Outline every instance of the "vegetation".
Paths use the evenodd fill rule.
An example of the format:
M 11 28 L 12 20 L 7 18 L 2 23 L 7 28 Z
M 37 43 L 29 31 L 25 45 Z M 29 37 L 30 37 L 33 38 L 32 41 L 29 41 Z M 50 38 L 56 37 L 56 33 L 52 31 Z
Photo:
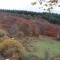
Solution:
M 31 12 L 26 11 L 10 10 L 0 10 L 1 16 L 0 25 L 1 25 L 0 29 L 2 28 L 2 30 L 0 30 L 0 51 L 0 55 L 4 57 L 9 57 L 16 53 L 20 56 L 19 54 L 21 54 L 21 56 L 24 52 L 26 47 L 26 50 L 25 55 L 23 59 L 24 60 L 29 60 L 29 59 L 31 60 L 36 59 L 36 60 L 40 59 L 40 58 L 45 60 L 49 58 L 55 57 L 60 54 L 60 41 L 59 43 L 60 39 L 60 25 L 57 24 L 60 24 L 60 14 L 47 13 L 43 13 Z M 42 36 L 41 38 L 40 34 L 42 35 L 46 35 L 54 37 L 55 37 L 59 40 L 51 39 L 42 39 Z M 6 37 L 6 33 L 8 33 L 8 40 Z M 7 31 L 6 32 L 4 31 L 3 30 L 3 29 Z M 55 24 L 50 24 L 50 23 L 54 23 Z M 2 43 L 1 41 L 2 39 Z M 22 45 L 21 43 L 22 41 Z M 25 57 L 26 55 L 26 59 Z M 23 18 L 20 18 L 21 17 Z
M 40 5 L 39 9 L 43 9 L 42 8 L 47 11 L 50 12 L 52 12 L 50 11 L 54 8 L 53 7 L 58 5 L 59 8 L 60 6 L 60 4 L 56 4 L 59 3 L 59 0 L 37 0 L 37 1 L 30 3 L 33 5 L 35 5 L 39 3 Z M 45 7 L 47 8 L 44 8 Z
M 0 10 L 0 13 L 3 14 L 1 15 L 2 18 L 1 18 L 0 23 L 3 29 L 5 29 L 9 33 L 8 36 L 11 37 L 15 36 L 16 37 L 16 36 L 20 36 L 23 35 L 23 36 L 37 36 L 38 38 L 39 34 L 48 35 L 49 36 L 57 37 L 57 34 L 60 35 L 59 31 L 60 31 L 60 29 L 58 24 L 60 24 L 60 17 L 59 17 L 60 15 L 59 14 L 53 14 L 53 13 L 37 13 L 38 12 L 18 11 L 18 10 Z M 50 24 L 50 23 L 54 23 L 54 24 Z M 57 25 L 54 25 L 54 24 L 57 24 Z M 21 18 L 21 16 L 23 17 Z M 29 16 L 29 18 L 27 18 Z M 43 18 L 45 18 L 43 19 Z M 48 21 L 50 21 L 48 22 Z M 51 22 L 49 23 L 49 22 Z M 21 32 L 23 32 L 21 33 Z M 3 13 L 2 12 L 3 12 Z M 4 16 L 4 17 L 3 17 Z M 33 19 L 32 19 L 33 18 Z M 58 31 L 58 32 L 57 31 Z M 60 37 L 60 36 L 59 36 Z
M 60 14 L 56 14 L 50 13 L 42 13 L 42 18 L 46 19 L 47 20 L 51 23 L 56 24 L 60 24 Z
M 30 19 L 34 19 L 37 20 L 38 18 L 38 21 L 40 17 L 41 17 L 47 20 L 51 23 L 58 24 L 60 24 L 60 14 L 49 13 L 45 12 L 41 13 L 28 11 L 24 11 L 14 10 L 8 10 L 0 9 L 0 12 L 3 12 L 12 13 L 12 15 L 16 15 L 17 16 L 22 17 L 28 20 Z
M 0 30 L 0 37 L 3 37 L 4 36 L 4 32 L 1 28 Z
M 60 53 L 60 42 L 55 40 L 49 39 L 37 40 L 32 39 L 31 41 L 30 41 L 32 46 L 28 47 L 30 48 L 30 52 L 25 53 L 28 55 L 34 55 L 38 56 L 38 57 L 43 59 L 52 58 L 60 55 L 59 51 Z
M 5 57 L 10 57 L 15 53 L 21 54 L 25 52 L 25 49 L 21 43 L 18 43 L 20 42 L 16 40 L 12 40 L 8 39 L 9 40 L 5 40 L 1 43 L 0 44 L 0 55 L 1 55 Z

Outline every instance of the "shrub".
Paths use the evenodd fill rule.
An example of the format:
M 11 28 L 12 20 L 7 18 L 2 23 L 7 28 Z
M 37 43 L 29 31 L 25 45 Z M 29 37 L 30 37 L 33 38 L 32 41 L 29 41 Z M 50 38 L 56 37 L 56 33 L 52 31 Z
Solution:
M 4 32 L 1 28 L 0 30 L 0 37 L 3 37 L 4 36 Z
M 21 43 L 18 42 L 20 41 L 14 40 L 4 40 L 0 45 L 0 54 L 3 56 L 8 57 L 14 54 L 14 53 L 23 54 L 25 51 L 25 49 Z
M 18 31 L 18 35 L 19 37 L 24 36 L 24 34 L 21 30 L 19 33 Z
M 12 24 L 11 29 L 10 27 L 9 32 L 11 35 L 14 34 L 16 35 L 19 31 L 19 26 L 16 24 Z

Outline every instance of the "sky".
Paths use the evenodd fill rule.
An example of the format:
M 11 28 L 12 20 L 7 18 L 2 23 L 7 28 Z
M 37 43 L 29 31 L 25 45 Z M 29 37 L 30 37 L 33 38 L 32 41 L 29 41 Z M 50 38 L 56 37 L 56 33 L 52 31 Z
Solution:
M 37 1 L 35 0 L 0 0 L 0 9 L 4 9 L 17 10 L 24 10 L 37 12 L 43 12 L 43 9 L 39 9 L 39 6 L 41 5 L 38 4 L 34 6 L 31 5 L 31 2 Z M 54 13 L 59 13 L 60 15 L 60 6 L 59 8 L 57 7 L 53 7 L 55 8 L 51 11 Z

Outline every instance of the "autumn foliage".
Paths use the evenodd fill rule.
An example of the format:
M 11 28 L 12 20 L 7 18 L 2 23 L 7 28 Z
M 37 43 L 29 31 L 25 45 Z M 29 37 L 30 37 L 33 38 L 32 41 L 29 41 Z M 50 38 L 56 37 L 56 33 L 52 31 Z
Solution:
M 0 13 L 3 15 L 0 15 L 2 18 L 0 18 L 0 26 L 4 29 L 10 34 L 13 35 L 14 34 L 20 37 L 21 35 L 26 36 L 37 36 L 38 37 L 40 35 L 45 35 L 54 37 L 58 38 L 57 37 L 58 34 L 60 39 L 60 25 L 56 24 L 49 23 L 49 22 L 41 17 L 38 19 L 34 20 L 30 20 L 26 19 L 16 16 L 12 15 L 13 14 L 8 15 L 8 13 Z M 22 35 L 21 33 L 22 31 Z M 4 17 L 3 18 L 3 16 L 4 16 Z
M 7 39 L 9 40 L 5 40 L 1 43 L 0 44 L 0 55 L 7 57 L 6 56 L 8 57 L 15 53 L 22 54 L 25 52 L 25 49 L 21 43 L 18 42 L 20 41 L 15 40 Z

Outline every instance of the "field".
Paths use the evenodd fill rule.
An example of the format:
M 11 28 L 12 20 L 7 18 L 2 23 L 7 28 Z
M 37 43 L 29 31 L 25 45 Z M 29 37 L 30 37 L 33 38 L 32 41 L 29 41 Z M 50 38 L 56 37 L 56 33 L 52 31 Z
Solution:
M 29 47 L 30 51 L 26 52 L 26 55 L 33 55 L 37 56 L 41 58 L 45 58 L 46 56 L 46 55 L 50 58 L 52 58 L 60 55 L 60 41 L 58 41 L 51 39 L 43 39 L 41 40 L 31 39 L 29 40 L 31 44 L 30 45 L 32 46 Z

